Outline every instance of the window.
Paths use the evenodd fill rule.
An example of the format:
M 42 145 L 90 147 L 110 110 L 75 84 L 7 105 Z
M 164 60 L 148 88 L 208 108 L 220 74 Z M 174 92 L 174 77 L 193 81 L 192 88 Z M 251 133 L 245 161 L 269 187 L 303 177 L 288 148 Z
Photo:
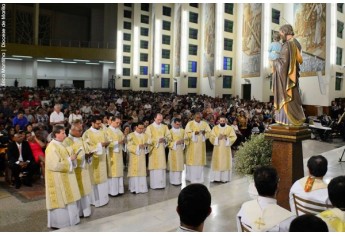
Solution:
M 232 51 L 233 44 L 233 40 L 231 39 L 229 39 L 225 38 L 224 41 L 224 50 L 228 51 Z
M 126 64 L 130 64 L 130 57 L 128 56 L 123 56 L 123 63 Z
M 124 6 L 129 7 L 131 8 L 132 6 L 132 4 L 130 3 L 124 3 Z
M 161 78 L 161 88 L 169 88 L 170 86 L 170 78 Z
M 342 57 L 343 49 L 338 47 L 337 46 L 336 57 L 336 65 L 342 65 Z
M 336 75 L 335 86 L 335 90 L 339 91 L 341 90 L 343 77 L 344 74 L 342 73 L 337 72 Z
M 162 35 L 162 44 L 170 45 L 170 36 L 168 35 Z
M 126 18 L 130 18 L 131 20 L 132 15 L 131 14 L 132 12 L 128 10 L 124 10 L 124 17 Z
M 124 43 L 123 48 L 123 52 L 131 52 L 131 46 L 129 45 L 125 45 Z
M 193 45 L 189 44 L 189 55 L 197 55 L 197 49 L 198 49 L 197 45 Z
M 198 14 L 193 12 L 189 12 L 189 22 L 194 23 L 196 23 L 197 25 L 198 21 Z
M 162 64 L 161 71 L 162 74 L 170 74 L 170 65 L 168 64 Z
M 272 23 L 279 24 L 280 24 L 280 11 L 276 10 L 277 9 L 272 8 Z
M 170 30 L 171 26 L 171 22 L 167 21 L 164 21 L 163 19 L 163 25 L 162 23 L 163 30 L 171 31 Z
M 188 77 L 188 88 L 197 88 L 197 77 Z
M 232 84 L 232 76 L 223 76 L 223 88 L 229 88 L 227 89 L 231 88 Z
M 127 41 L 131 41 L 131 34 L 128 33 L 124 33 L 123 36 L 123 40 Z
M 344 3 L 337 3 L 337 11 L 338 11 L 342 13 L 343 13 L 343 7 Z
M 147 3 L 142 3 L 141 5 L 141 9 L 142 11 L 146 11 L 149 12 L 149 4 Z
M 198 3 L 190 3 L 189 6 L 196 8 L 198 8 Z
M 224 57 L 223 64 L 223 70 L 232 70 L 232 58 L 230 57 Z
M 130 87 L 130 80 L 128 79 L 123 79 L 122 82 L 122 87 Z
M 139 86 L 142 88 L 147 88 L 148 86 L 148 79 L 141 78 L 140 81 Z
M 148 49 L 148 41 L 142 40 L 140 40 L 140 48 L 144 49 Z
M 337 37 L 339 38 L 343 38 L 343 35 L 344 23 L 340 21 L 337 21 Z
M 123 75 L 126 76 L 130 76 L 130 68 L 123 68 Z
M 224 23 L 224 31 L 227 32 L 233 33 L 233 21 L 227 20 L 225 20 Z
M 197 39 L 198 34 L 198 30 L 197 29 L 189 28 L 189 38 L 192 39 Z
M 149 29 L 147 28 L 141 27 L 140 30 L 140 35 L 143 36 L 148 36 L 149 32 Z
M 162 58 L 166 59 L 170 59 L 170 50 L 164 49 L 162 49 Z
M 169 7 L 163 6 L 163 15 L 167 16 L 171 16 L 171 8 Z
M 128 22 L 124 21 L 123 28 L 126 29 L 131 30 L 131 22 Z
M 149 16 L 147 15 L 141 15 L 141 23 L 149 24 Z
M 189 61 L 188 64 L 188 72 L 195 72 L 193 73 L 197 72 L 197 62 L 195 61 Z
M 144 61 L 147 62 L 148 60 L 148 54 L 146 53 L 140 53 L 140 61 Z
M 225 13 L 227 13 L 233 15 L 233 11 L 234 5 L 233 3 L 225 3 L 224 8 L 225 6 Z
M 140 75 L 148 75 L 148 66 L 140 66 Z

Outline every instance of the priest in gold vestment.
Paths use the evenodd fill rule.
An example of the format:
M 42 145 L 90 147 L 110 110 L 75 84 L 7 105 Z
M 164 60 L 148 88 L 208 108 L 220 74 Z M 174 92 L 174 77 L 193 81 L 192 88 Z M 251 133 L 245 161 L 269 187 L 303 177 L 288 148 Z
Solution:
M 209 126 L 206 122 L 201 120 L 203 115 L 198 111 L 194 116 L 194 120 L 188 122 L 185 128 L 185 135 L 187 139 L 188 144 L 186 148 L 186 180 L 192 183 L 204 183 L 203 171 L 204 173 L 204 167 L 206 164 L 206 141 L 209 137 L 211 130 Z
M 81 122 L 73 122 L 69 133 L 68 137 L 64 139 L 63 144 L 67 147 L 71 147 L 74 153 L 78 153 L 77 158 L 77 167 L 75 168 L 75 172 L 81 197 L 77 202 L 78 207 L 80 216 L 87 217 L 91 215 L 91 205 L 90 196 L 92 189 L 90 174 L 89 167 L 90 169 L 90 159 L 87 159 L 87 155 L 88 151 L 86 150 L 84 142 L 81 137 L 83 131 Z
M 210 181 L 212 182 L 216 181 L 221 182 L 227 182 L 231 181 L 232 167 L 232 160 L 231 145 L 236 141 L 237 137 L 234 129 L 230 126 L 226 124 L 226 119 L 224 116 L 220 116 L 218 125 L 214 126 L 210 134 L 210 141 L 214 146 L 212 154 L 211 168 L 210 177 Z
M 134 132 L 130 133 L 127 137 L 127 150 L 129 153 L 129 164 L 128 168 L 129 186 L 129 191 L 132 193 L 144 193 L 148 192 L 147 182 L 146 178 L 147 174 L 146 169 L 146 158 L 145 156 L 148 152 L 148 139 L 147 135 L 143 132 L 145 128 L 143 122 L 138 122 Z
M 181 185 L 182 183 L 182 173 L 184 169 L 184 161 L 185 157 L 184 152 L 186 143 L 185 142 L 185 130 L 181 128 L 180 129 L 181 123 L 181 119 L 177 118 L 175 118 L 173 122 L 173 126 L 170 130 L 171 137 L 171 141 L 169 145 L 168 163 L 169 175 L 170 184 L 175 185 Z
M 92 162 L 90 170 L 92 187 L 91 200 L 91 204 L 97 207 L 105 205 L 109 202 L 108 190 L 107 173 L 106 153 L 106 149 L 109 144 L 108 140 L 106 136 L 106 132 L 102 129 L 102 119 L 98 116 L 93 116 L 92 119 L 92 127 L 85 131 L 83 135 L 83 139 L 87 145 L 86 146 L 90 153 L 93 153 L 92 158 Z
M 146 128 L 145 134 L 148 136 L 149 140 L 148 142 L 149 146 L 149 159 L 148 168 L 150 172 L 150 189 L 161 189 L 166 187 L 166 163 L 165 148 L 169 143 L 171 138 L 169 130 L 166 124 L 162 124 L 163 117 L 161 113 L 157 113 L 154 118 L 154 122 Z
M 107 159 L 108 186 L 109 190 L 109 194 L 112 196 L 116 196 L 124 193 L 123 172 L 124 167 L 123 160 L 123 155 L 124 135 L 120 129 L 121 125 L 121 119 L 118 117 L 110 117 L 110 126 L 106 129 L 108 140 L 110 141 Z
M 54 126 L 52 134 L 53 139 L 52 140 L 47 147 L 45 151 L 46 156 L 45 177 L 46 201 L 46 205 L 48 212 L 48 227 L 53 228 L 63 228 L 78 224 L 80 222 L 78 206 L 76 202 L 81 198 L 76 177 L 74 170 L 76 166 L 75 159 L 76 161 L 76 155 L 71 153 L 71 150 L 68 151 L 62 143 L 66 136 L 64 127 L 60 126 Z

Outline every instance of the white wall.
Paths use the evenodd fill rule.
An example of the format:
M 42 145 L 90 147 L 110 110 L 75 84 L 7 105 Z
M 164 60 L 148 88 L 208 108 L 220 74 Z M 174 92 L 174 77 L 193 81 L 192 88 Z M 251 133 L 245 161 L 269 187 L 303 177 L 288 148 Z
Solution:
M 102 83 L 102 71 L 103 65 L 95 66 L 96 65 L 74 64 L 63 64 L 59 62 L 55 63 L 50 63 L 38 62 L 37 71 L 37 79 L 41 79 L 56 80 L 56 87 L 60 87 L 61 84 L 72 84 L 74 80 L 85 80 L 85 87 L 100 88 L 104 87 Z M 16 77 L 18 81 L 20 86 L 33 86 L 33 61 L 12 61 L 6 60 L 6 85 L 13 86 Z M 106 78 L 104 82 L 107 88 L 108 74 L 109 73 L 105 73 Z

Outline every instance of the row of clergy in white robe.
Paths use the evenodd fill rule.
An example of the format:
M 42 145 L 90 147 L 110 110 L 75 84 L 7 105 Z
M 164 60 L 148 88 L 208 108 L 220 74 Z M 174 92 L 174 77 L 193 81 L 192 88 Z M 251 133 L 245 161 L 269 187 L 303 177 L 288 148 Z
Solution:
M 232 127 L 227 125 L 223 126 L 217 125 L 211 130 L 208 124 L 203 121 L 190 121 L 185 129 L 179 128 L 168 129 L 166 125 L 154 123 L 147 127 L 145 133 L 138 129 L 128 135 L 126 145 L 123 144 L 124 136 L 120 129 L 112 126 L 97 129 L 92 127 L 85 132 L 82 137 L 74 137 L 70 135 L 61 142 L 53 139 L 46 149 L 46 189 L 48 216 L 48 227 L 60 228 L 78 224 L 80 216 L 89 217 L 91 213 L 90 204 L 99 207 L 107 204 L 109 200 L 109 195 L 115 196 L 124 193 L 123 178 L 124 174 L 123 155 L 122 150 L 129 152 L 129 162 L 128 171 L 129 191 L 133 193 L 143 193 L 148 192 L 147 182 L 146 161 L 145 155 L 149 152 L 149 159 L 148 168 L 150 172 L 150 187 L 153 189 L 166 188 L 166 171 L 167 167 L 164 148 L 169 147 L 168 164 L 170 183 L 174 185 L 180 185 L 182 181 L 182 172 L 186 163 L 186 180 L 195 183 L 203 183 L 203 168 L 206 163 L 206 139 L 209 138 L 214 147 L 213 151 L 210 177 L 211 181 L 218 181 L 227 182 L 231 180 L 231 168 L 232 160 L 230 146 L 236 141 L 236 135 Z M 69 157 L 74 153 L 78 153 L 76 160 L 72 162 Z M 85 153 L 92 153 L 92 158 L 86 160 Z M 109 142 L 107 147 L 101 145 L 105 142 Z

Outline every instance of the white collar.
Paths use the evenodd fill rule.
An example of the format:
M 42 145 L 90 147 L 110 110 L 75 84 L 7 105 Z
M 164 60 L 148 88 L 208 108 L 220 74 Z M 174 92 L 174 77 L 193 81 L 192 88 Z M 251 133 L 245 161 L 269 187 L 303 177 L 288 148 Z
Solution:
M 153 124 L 153 126 L 158 128 L 162 126 L 162 124 L 158 124 L 155 122 L 151 123 Z
M 114 128 L 114 127 L 110 125 L 109 127 L 112 131 L 117 132 L 119 131 L 119 128 Z
M 136 131 L 134 131 L 134 133 L 136 136 L 140 136 L 144 134 L 143 133 L 139 133 Z
M 172 127 L 173 132 L 177 132 L 176 133 L 180 131 L 181 128 L 175 129 L 177 128 Z
M 56 144 L 61 145 L 62 145 L 62 142 L 59 141 L 55 139 L 53 139 L 50 141 Z
M 90 129 L 91 131 L 96 133 L 101 131 L 98 129 L 98 130 L 92 127 L 90 127 Z

